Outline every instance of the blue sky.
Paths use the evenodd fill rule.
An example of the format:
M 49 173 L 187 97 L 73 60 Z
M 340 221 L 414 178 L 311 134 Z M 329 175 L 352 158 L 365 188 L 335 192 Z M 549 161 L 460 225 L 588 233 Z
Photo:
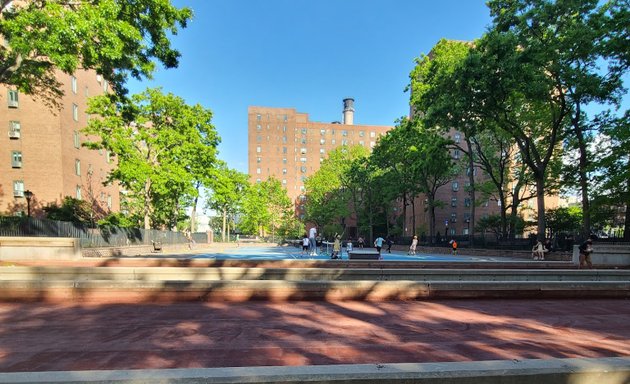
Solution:
M 182 53 L 179 68 L 156 71 L 153 81 L 129 82 L 131 93 L 138 93 L 149 87 L 160 87 L 185 99 L 188 104 L 199 104 L 214 111 L 213 122 L 221 138 L 218 155 L 232 168 L 247 173 L 247 106 L 291 107 L 308 114 L 312 121 L 341 121 L 342 99 L 349 96 L 355 99 L 355 124 L 393 125 L 397 118 L 408 113 L 408 94 L 404 92 L 415 58 L 430 51 L 440 38 L 470 40 L 481 37 L 490 22 L 489 11 L 482 0 L 173 0 L 177 7 L 187 6 L 194 10 L 194 18 L 188 27 L 172 38 L 173 46 Z

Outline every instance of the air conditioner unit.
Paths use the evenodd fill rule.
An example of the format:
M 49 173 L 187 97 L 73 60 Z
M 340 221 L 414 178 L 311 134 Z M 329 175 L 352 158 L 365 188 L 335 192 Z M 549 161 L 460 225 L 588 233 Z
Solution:
M 18 130 L 12 129 L 8 131 L 9 137 L 9 138 L 14 139 L 19 139 L 20 137 L 20 131 Z
M 22 161 L 12 161 L 12 168 L 22 168 Z
M 17 108 L 19 106 L 19 102 L 17 100 L 13 100 L 9 99 L 8 102 L 8 107 L 13 108 Z
M 14 197 L 24 197 L 24 191 L 22 190 L 14 190 L 13 192 Z

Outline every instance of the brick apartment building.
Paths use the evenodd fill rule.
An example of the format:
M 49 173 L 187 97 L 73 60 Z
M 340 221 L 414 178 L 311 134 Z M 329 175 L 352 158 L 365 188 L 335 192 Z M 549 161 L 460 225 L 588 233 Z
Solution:
M 259 182 L 273 176 L 280 181 L 287 190 L 289 196 L 299 209 L 299 198 L 304 192 L 304 180 L 316 172 L 329 151 L 343 145 L 361 145 L 371 149 L 376 144 L 378 137 L 390 130 L 393 126 L 354 125 L 354 99 L 343 99 L 343 121 L 327 123 L 309 121 L 308 114 L 296 112 L 294 108 L 248 107 L 248 168 L 251 182 Z M 442 236 L 465 235 L 472 230 L 470 220 L 470 207 L 472 203 L 466 190 L 469 182 L 465 172 L 438 190 L 437 199 L 444 201 L 444 208 L 436 208 L 436 229 Z M 428 233 L 429 223 L 429 216 L 425 209 L 425 196 L 418 196 L 415 201 L 416 234 Z M 500 212 L 496 201 L 486 201 L 476 208 L 477 217 Z M 413 213 L 409 206 L 403 226 L 403 236 L 412 236 Z M 462 144 L 464 134 L 454 131 L 450 131 L 451 138 L 456 142 Z M 451 154 L 454 160 L 463 158 L 463 152 L 452 149 Z M 474 169 L 477 179 L 481 176 L 479 170 Z M 354 232 L 349 228 L 349 234 Z
M 320 164 L 330 151 L 342 145 L 360 145 L 371 149 L 376 143 L 378 137 L 392 128 L 391 126 L 361 125 L 354 125 L 354 99 L 344 99 L 343 121 L 326 123 L 309 121 L 308 114 L 297 112 L 294 108 L 248 107 L 248 170 L 251 182 L 266 180 L 272 176 L 281 181 L 282 185 L 287 189 L 289 197 L 298 205 L 300 196 L 304 193 L 304 180 L 315 173 L 320 168 Z
M 64 95 L 60 101 L 58 110 L 53 110 L 38 99 L 20 93 L 14 89 L 0 86 L 0 126 L 7 133 L 0 136 L 0 214 L 11 215 L 25 214 L 28 209 L 24 191 L 31 191 L 31 214 L 40 217 L 43 207 L 51 203 L 59 203 L 67 196 L 89 201 L 96 212 L 105 213 L 120 210 L 119 189 L 117 185 L 102 186 L 113 164 L 113 158 L 105 151 L 88 150 L 80 145 L 87 139 L 80 131 L 86 124 L 90 117 L 86 112 L 88 98 L 108 92 L 108 83 L 92 71 L 79 71 L 72 76 L 60 72 L 57 77 L 62 84 Z

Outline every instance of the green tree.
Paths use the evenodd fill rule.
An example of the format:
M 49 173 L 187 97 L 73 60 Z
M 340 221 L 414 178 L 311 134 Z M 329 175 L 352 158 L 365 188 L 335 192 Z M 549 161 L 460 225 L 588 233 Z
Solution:
M 177 67 L 180 54 L 170 46 L 168 35 L 177 33 L 178 27 L 185 28 L 193 13 L 189 8 L 178 9 L 170 4 L 170 0 L 109 0 L 87 1 L 51 0 L 0 1 L 0 36 L 4 37 L 0 46 L 0 84 L 16 87 L 24 93 L 39 96 L 54 106 L 63 92 L 55 76 L 55 69 L 70 74 L 80 68 L 94 70 L 111 84 L 118 96 L 126 94 L 125 83 L 129 76 L 137 79 L 150 78 L 155 68 L 154 58 L 167 68 Z
M 292 203 L 280 181 L 274 178 L 270 178 L 262 182 L 256 183 L 248 188 L 243 200 L 242 209 L 241 229 L 245 232 L 263 237 L 270 234 L 275 241 L 276 234 L 284 234 L 279 230 L 282 228 L 294 228 L 293 216 L 294 216 Z
M 228 217 L 237 213 L 239 209 L 247 189 L 249 186 L 248 175 L 242 173 L 234 169 L 228 168 L 226 164 L 222 163 L 215 171 L 210 186 L 210 190 L 207 201 L 208 207 L 221 213 L 222 219 L 222 241 L 226 241 L 226 231 L 228 223 Z
M 549 237 L 552 238 L 556 235 L 563 232 L 569 234 L 573 234 L 580 231 L 580 224 L 582 221 L 582 209 L 578 207 L 561 207 L 546 211 L 546 221 L 549 231 Z
M 67 196 L 62 201 L 61 205 L 51 204 L 43 208 L 44 213 L 45 212 L 48 219 L 53 220 L 64 221 L 91 226 L 95 224 L 94 212 L 91 205 L 88 201 L 78 199 Z
M 84 132 L 98 138 L 83 145 L 93 149 L 104 149 L 116 155 L 117 164 L 109 176 L 109 181 L 118 181 L 127 192 L 127 197 L 139 201 L 145 229 L 160 226 L 175 227 L 183 218 L 185 208 L 198 193 L 198 182 L 208 181 L 212 174 L 212 168 L 216 162 L 216 149 L 219 139 L 211 123 L 212 112 L 199 105 L 189 106 L 181 98 L 171 94 L 163 94 L 161 89 L 149 89 L 141 94 L 135 95 L 125 103 L 116 103 L 106 96 L 94 97 L 90 102 L 88 112 L 98 114 L 101 118 L 91 120 Z
M 589 175 L 592 171 L 592 155 L 588 149 L 593 136 L 589 131 L 588 116 L 584 111 L 586 106 L 593 103 L 619 105 L 620 97 L 624 91 L 622 78 L 628 67 L 628 41 L 627 22 L 630 17 L 627 0 L 611 0 L 603 2 L 595 0 L 546 1 L 538 0 L 494 0 L 489 3 L 496 31 L 511 34 L 516 38 L 520 47 L 529 52 L 524 58 L 534 58 L 535 65 L 539 66 L 553 83 L 551 91 L 558 105 L 567 105 L 570 128 L 568 132 L 571 139 L 566 142 L 579 153 L 574 167 L 570 167 L 570 184 L 576 184 L 580 190 L 584 215 L 582 233 L 585 237 L 590 231 L 590 220 Z M 571 180 L 577 175 L 577 183 Z

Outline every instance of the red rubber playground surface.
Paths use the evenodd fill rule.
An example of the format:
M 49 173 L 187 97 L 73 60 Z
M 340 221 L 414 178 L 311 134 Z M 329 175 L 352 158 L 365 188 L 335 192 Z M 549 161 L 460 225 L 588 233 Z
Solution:
M 629 356 L 630 350 L 630 300 L 451 300 L 447 301 L 372 302 L 291 302 L 195 303 L 112 305 L 84 304 L 0 303 L 0 372 L 161 368 L 186 368 L 247 366 L 470 361 L 504 359 L 534 359 Z

